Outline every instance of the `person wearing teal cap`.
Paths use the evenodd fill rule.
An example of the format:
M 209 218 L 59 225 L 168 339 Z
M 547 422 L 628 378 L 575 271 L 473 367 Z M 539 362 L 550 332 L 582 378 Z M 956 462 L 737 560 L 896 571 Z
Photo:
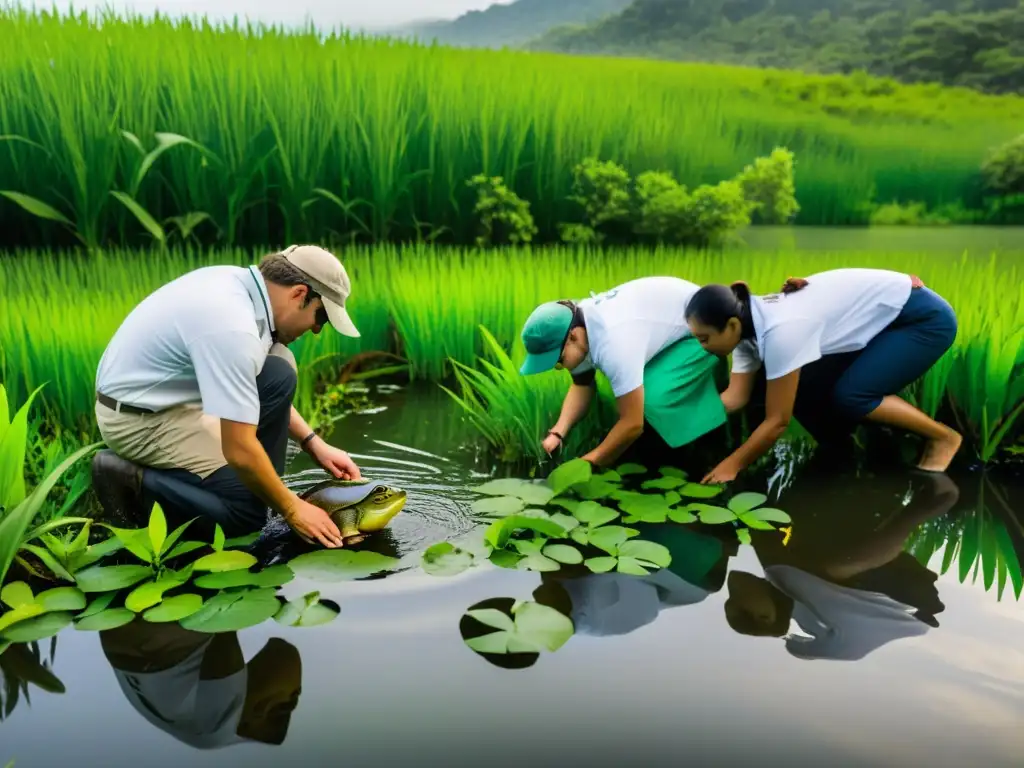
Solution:
M 685 322 L 685 309 L 699 285 L 676 277 L 656 276 L 635 279 L 580 301 L 561 300 L 541 304 L 528 317 L 520 334 L 527 353 L 520 370 L 524 376 L 559 369 L 569 369 L 573 379 L 557 422 L 547 433 L 542 445 L 550 455 L 590 407 L 596 387 L 596 373 L 599 369 L 608 379 L 618 407 L 618 420 L 602 442 L 582 457 L 599 467 L 613 463 L 642 435 L 648 424 L 671 449 L 688 444 L 725 424 L 726 414 L 713 377 L 718 358 L 702 349 Z

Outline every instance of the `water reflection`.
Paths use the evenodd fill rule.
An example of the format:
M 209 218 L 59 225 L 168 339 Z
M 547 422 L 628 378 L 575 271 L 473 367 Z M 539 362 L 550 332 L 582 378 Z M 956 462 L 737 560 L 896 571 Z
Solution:
M 806 478 L 779 501 L 793 519 L 791 540 L 785 543 L 773 532 L 751 531 L 751 543 L 764 572 L 764 578 L 737 569 L 728 574 L 725 616 L 732 629 L 741 634 L 782 639 L 789 654 L 802 659 L 858 660 L 891 641 L 922 634 L 939 625 L 936 615 L 945 610 L 936 587 L 938 576 L 904 549 L 912 533 L 924 523 L 948 513 L 959 499 L 959 487 L 947 476 L 916 473 L 879 474 L 861 482 L 838 482 L 842 477 L 837 473 Z
M 302 665 L 298 649 L 281 638 L 273 637 L 246 663 L 236 632 L 209 634 L 189 631 L 174 623 L 152 624 L 139 619 L 127 626 L 99 633 L 102 650 L 126 699 L 146 721 L 185 744 L 198 749 L 217 749 L 251 741 L 276 746 L 284 742 L 302 688 Z

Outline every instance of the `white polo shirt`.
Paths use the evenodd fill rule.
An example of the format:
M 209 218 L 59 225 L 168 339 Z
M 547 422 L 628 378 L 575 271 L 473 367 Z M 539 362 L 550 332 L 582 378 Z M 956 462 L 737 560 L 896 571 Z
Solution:
M 833 270 L 809 276 L 807 287 L 790 294 L 779 293 L 751 297 L 750 309 L 756 336 L 740 343 L 733 351 L 732 371 L 738 373 L 756 372 L 764 363 L 767 380 L 777 379 L 826 355 L 861 349 L 899 315 L 911 293 L 911 278 L 908 274 L 876 269 L 850 268 Z
M 212 266 L 191 271 L 156 290 L 130 312 L 109 343 L 99 363 L 96 379 L 96 390 L 123 403 L 158 410 L 189 403 L 200 403 L 205 414 L 244 423 L 259 424 L 260 406 L 256 381 L 272 344 L 273 318 L 262 275 L 256 267 Z
M 645 365 L 663 349 L 681 338 L 692 335 L 685 319 L 686 305 L 700 286 L 676 277 L 656 276 L 635 279 L 610 290 L 578 302 L 584 314 L 590 351 L 586 360 L 573 370 L 573 374 L 584 373 L 595 367 L 603 372 L 609 381 L 615 397 L 620 397 L 633 391 L 642 385 Z

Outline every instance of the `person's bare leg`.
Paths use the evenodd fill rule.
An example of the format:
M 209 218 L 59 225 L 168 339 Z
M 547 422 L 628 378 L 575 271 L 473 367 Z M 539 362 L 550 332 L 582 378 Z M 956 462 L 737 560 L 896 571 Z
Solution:
M 944 472 L 960 448 L 963 438 L 958 432 L 947 426 L 930 418 L 921 411 L 895 395 L 887 395 L 879 405 L 865 417 L 872 421 L 898 427 L 922 436 L 927 440 L 921 460 L 917 465 L 919 469 L 937 472 Z

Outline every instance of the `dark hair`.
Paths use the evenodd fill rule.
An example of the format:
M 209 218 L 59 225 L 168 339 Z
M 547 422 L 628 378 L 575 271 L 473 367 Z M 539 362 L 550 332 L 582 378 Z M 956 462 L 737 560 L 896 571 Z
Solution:
M 753 338 L 755 333 L 750 310 L 750 291 L 745 282 L 736 282 L 729 286 L 718 284 L 705 285 L 696 292 L 688 303 L 685 314 L 687 320 L 695 316 L 701 323 L 709 325 L 720 331 L 724 329 L 729 319 L 740 318 L 743 339 Z
M 312 300 L 319 297 L 319 293 L 310 284 L 308 275 L 290 262 L 282 253 L 276 252 L 264 256 L 259 265 L 259 269 L 263 277 L 267 282 L 286 287 L 290 287 L 303 284 L 307 289 L 307 294 L 303 302 L 302 307 L 308 306 Z

